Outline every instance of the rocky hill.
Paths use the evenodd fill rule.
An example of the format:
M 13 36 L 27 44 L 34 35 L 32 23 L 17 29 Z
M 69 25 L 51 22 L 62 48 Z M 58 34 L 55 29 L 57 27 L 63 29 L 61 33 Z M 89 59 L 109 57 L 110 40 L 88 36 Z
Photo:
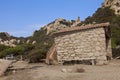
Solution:
M 31 41 L 36 41 L 39 45 L 39 43 L 43 45 L 43 43 L 46 44 L 48 44 L 52 37 L 51 38 L 50 33 L 55 32 L 64 28 L 68 27 L 72 27 L 79 26 L 77 25 L 81 23 L 80 18 L 79 16 L 76 20 L 72 20 L 68 21 L 70 20 L 64 20 L 66 19 L 59 18 L 54 21 L 53 21 L 48 24 L 44 26 L 39 30 L 36 30 L 31 37 L 27 38 Z
M 45 26 L 44 25 L 44 29 L 47 29 L 47 34 L 49 34 L 49 33 L 57 31 L 67 27 L 73 27 L 78 25 L 81 21 L 80 22 L 80 18 L 79 16 L 77 20 L 71 20 L 71 21 L 60 18 L 59 18 L 54 21 L 50 23 Z
M 22 37 L 15 37 L 10 35 L 9 33 L 5 32 L 0 32 L 0 44 L 3 45 L 7 46 L 14 47 L 17 45 L 25 43 L 30 43 L 30 41 L 26 38 Z M 35 42 L 31 42 L 33 44 L 36 42 L 34 41 Z
M 102 6 L 103 8 L 106 7 L 110 7 L 111 10 L 112 8 L 115 12 L 115 14 L 120 15 L 120 0 L 105 0 L 105 1 Z
M 11 36 L 6 32 L 0 32 L 0 38 L 4 40 L 7 40 L 11 38 Z
M 18 42 L 16 39 L 11 36 L 6 32 L 1 32 L 0 35 L 0 44 L 3 45 L 14 47 L 15 47 L 15 43 Z

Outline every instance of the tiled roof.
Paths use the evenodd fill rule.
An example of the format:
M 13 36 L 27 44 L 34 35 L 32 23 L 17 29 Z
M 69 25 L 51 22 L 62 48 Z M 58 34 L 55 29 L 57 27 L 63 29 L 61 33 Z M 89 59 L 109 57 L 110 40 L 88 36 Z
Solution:
M 87 29 L 97 28 L 102 27 L 109 27 L 110 25 L 110 23 L 108 22 L 106 23 L 94 24 L 89 24 L 84 26 L 74 27 L 69 28 L 65 28 L 59 31 L 53 33 L 52 35 L 56 35 L 62 33 L 70 32 L 75 31 L 79 31 Z

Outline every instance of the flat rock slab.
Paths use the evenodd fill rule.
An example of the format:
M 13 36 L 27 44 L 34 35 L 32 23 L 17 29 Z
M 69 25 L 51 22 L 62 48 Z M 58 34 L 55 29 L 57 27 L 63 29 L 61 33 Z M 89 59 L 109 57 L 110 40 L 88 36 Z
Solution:
M 23 69 L 30 68 L 28 66 L 28 62 L 22 61 L 18 61 L 12 64 L 13 67 L 9 69 L 18 70 L 16 69 L 20 70 L 18 69 Z
M 8 60 L 0 59 L 0 75 L 1 77 L 12 63 L 12 61 Z

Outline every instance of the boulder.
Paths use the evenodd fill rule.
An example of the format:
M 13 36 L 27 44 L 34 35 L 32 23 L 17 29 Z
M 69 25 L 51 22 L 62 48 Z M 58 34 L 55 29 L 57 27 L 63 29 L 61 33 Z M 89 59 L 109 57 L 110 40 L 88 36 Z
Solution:
M 1 76 L 5 73 L 8 68 L 12 63 L 12 61 L 8 60 L 6 60 L 0 59 L 0 76 Z

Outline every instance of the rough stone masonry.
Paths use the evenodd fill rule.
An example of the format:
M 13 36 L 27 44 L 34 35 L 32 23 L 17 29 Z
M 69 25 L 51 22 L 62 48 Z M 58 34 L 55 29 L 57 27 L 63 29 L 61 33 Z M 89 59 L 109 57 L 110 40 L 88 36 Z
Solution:
M 57 58 L 59 62 L 69 61 L 74 60 L 90 60 L 94 59 L 96 62 L 96 64 L 105 64 L 107 60 L 107 57 L 111 58 L 112 57 L 111 44 L 111 40 L 109 34 L 110 36 L 110 27 L 109 23 L 103 23 L 99 24 L 91 24 L 83 26 L 70 28 L 67 28 L 63 30 L 61 30 L 53 34 L 55 37 L 55 42 L 57 54 Z

